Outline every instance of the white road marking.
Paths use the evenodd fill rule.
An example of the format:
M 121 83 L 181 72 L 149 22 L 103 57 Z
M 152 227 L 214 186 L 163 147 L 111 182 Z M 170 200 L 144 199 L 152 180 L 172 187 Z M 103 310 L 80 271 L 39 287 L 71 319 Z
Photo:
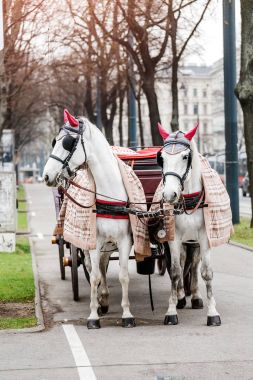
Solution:
M 41 233 L 37 233 L 37 237 L 42 240 L 43 238 L 44 240 L 44 235 Z
M 97 380 L 92 368 L 88 357 L 80 339 L 76 331 L 74 326 L 70 324 L 66 324 L 68 325 L 62 325 L 64 331 L 66 336 L 73 355 L 77 368 L 80 380 Z

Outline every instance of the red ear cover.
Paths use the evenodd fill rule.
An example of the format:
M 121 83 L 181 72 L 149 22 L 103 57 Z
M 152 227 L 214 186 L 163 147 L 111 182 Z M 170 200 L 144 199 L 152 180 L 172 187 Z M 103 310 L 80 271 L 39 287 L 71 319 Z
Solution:
M 77 119 L 71 115 L 67 109 L 64 109 L 64 123 L 70 122 L 69 123 L 71 127 L 78 127 L 79 125 L 79 123 Z
M 184 137 L 190 141 L 191 141 L 195 134 L 199 126 L 199 122 L 198 121 L 194 128 L 184 134 Z
M 157 126 L 160 134 L 163 139 L 165 140 L 169 137 L 169 133 L 166 131 L 165 130 L 159 122 L 158 122 Z

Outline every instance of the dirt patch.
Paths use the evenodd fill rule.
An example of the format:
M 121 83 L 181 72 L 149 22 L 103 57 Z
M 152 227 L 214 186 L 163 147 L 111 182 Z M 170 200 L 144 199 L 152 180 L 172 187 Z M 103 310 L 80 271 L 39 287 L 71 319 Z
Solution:
M 8 302 L 0 302 L 0 318 L 18 318 L 33 317 L 35 313 L 35 309 L 34 304 L 33 302 L 22 303 Z

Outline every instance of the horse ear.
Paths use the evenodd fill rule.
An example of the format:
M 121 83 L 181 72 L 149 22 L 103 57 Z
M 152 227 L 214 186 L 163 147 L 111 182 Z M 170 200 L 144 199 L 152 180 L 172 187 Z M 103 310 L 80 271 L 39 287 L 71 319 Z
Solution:
M 169 133 L 166 131 L 165 130 L 159 122 L 158 121 L 157 125 L 159 132 L 162 138 L 165 140 L 169 137 Z
M 79 123 L 77 119 L 71 115 L 67 109 L 64 109 L 64 123 L 70 122 L 69 123 L 71 127 L 78 127 L 79 125 Z
M 184 134 L 184 137 L 190 141 L 191 141 L 195 134 L 199 126 L 199 122 L 198 121 L 194 128 Z

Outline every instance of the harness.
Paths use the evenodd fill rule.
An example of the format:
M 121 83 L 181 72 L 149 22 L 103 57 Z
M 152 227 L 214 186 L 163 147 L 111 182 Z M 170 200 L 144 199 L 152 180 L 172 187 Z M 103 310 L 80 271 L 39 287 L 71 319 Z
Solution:
M 161 154 L 163 150 L 168 154 L 172 154 L 170 155 L 176 154 L 181 151 L 188 149 L 190 149 L 189 155 L 188 157 L 186 170 L 182 177 L 177 173 L 175 172 L 170 171 L 163 173 L 163 181 L 165 184 L 166 177 L 169 176 L 174 176 L 178 178 L 181 186 L 182 192 L 184 189 L 184 183 L 188 175 L 192 162 L 192 152 L 190 146 L 190 141 L 185 138 L 183 132 L 179 131 L 174 134 L 173 134 L 166 140 L 165 141 L 164 145 L 161 150 L 157 153 L 157 161 L 160 166 L 163 167 L 163 160 Z
M 65 126 L 60 129 L 60 131 L 64 131 L 68 133 L 63 137 L 63 148 L 69 152 L 67 156 L 64 160 L 52 154 L 51 153 L 49 157 L 54 159 L 62 163 L 63 164 L 62 168 L 62 172 L 65 168 L 66 169 L 69 176 L 73 174 L 70 169 L 69 164 L 69 162 L 73 155 L 77 147 L 79 141 L 81 138 L 81 143 L 85 155 L 85 159 L 84 164 L 87 160 L 87 156 L 83 139 L 84 125 L 83 121 L 80 118 L 79 122 L 79 126 L 77 130 L 77 128 L 72 128 L 71 126 L 63 125 Z M 73 137 L 69 132 L 71 132 L 77 134 L 77 137 Z M 56 141 L 54 138 L 52 145 L 53 146 L 54 146 Z
M 176 154 L 184 150 L 189 149 L 189 153 L 187 161 L 187 166 L 185 172 L 181 177 L 178 173 L 170 171 L 163 173 L 163 182 L 164 184 L 167 176 L 174 176 L 179 179 L 182 192 L 184 189 L 184 183 L 186 179 L 191 168 L 192 162 L 192 152 L 190 146 L 190 141 L 184 137 L 184 133 L 180 131 L 176 131 L 178 132 L 171 134 L 167 140 L 165 140 L 164 145 L 161 150 L 157 154 L 157 162 L 163 169 L 163 159 L 161 155 L 163 150 L 168 154 Z M 195 212 L 199 208 L 208 207 L 204 200 L 205 196 L 204 189 L 203 187 L 202 191 L 190 194 L 182 194 L 177 204 L 174 205 L 174 215 L 180 215 L 184 213 L 190 215 Z

